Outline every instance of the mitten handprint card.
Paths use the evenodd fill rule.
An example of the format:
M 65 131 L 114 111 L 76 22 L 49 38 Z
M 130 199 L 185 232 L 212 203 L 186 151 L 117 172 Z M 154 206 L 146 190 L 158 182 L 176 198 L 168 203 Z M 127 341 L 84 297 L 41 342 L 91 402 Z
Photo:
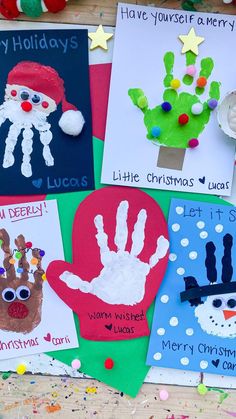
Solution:
M 89 80 L 88 73 L 88 36 L 86 30 L 46 30 L 0 31 L 0 61 L 5 64 L 1 67 L 0 80 L 0 131 L 1 135 L 0 152 L 0 195 L 22 195 L 80 191 L 94 189 L 92 137 Z
M 0 207 L 0 335 L 0 359 L 4 359 L 54 350 L 58 350 L 76 347 L 78 344 L 72 311 L 66 307 L 52 291 L 48 284 L 45 272 L 50 261 L 60 254 L 63 259 L 63 249 L 56 200 L 35 202 Z
M 235 18 L 224 14 L 224 19 L 220 16 L 204 13 L 204 14 L 127 4 L 119 4 L 117 18 L 116 34 L 108 111 L 102 177 L 103 183 L 146 188 L 175 190 L 201 193 L 230 195 L 234 164 L 235 146 L 233 140 L 220 130 L 217 114 L 221 99 L 230 91 L 235 89 L 236 64 L 232 60 L 232 52 L 234 48 Z M 235 95 L 231 95 L 231 102 L 235 100 Z
M 235 375 L 236 361 L 235 339 L 236 335 L 236 259 L 235 255 L 236 241 L 236 208 L 231 206 L 173 199 L 171 203 L 168 226 L 169 224 L 170 244 L 169 265 L 163 282 L 157 296 L 147 360 L 147 364 L 158 366 L 228 375 Z

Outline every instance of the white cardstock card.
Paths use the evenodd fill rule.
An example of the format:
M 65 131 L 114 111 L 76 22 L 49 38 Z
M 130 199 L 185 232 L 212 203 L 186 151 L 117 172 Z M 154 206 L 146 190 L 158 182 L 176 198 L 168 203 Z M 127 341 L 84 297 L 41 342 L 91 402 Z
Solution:
M 50 287 L 47 282 L 45 274 L 47 266 L 52 260 L 64 258 L 57 204 L 56 200 L 52 200 L 4 206 L 0 207 L 0 360 L 4 359 L 45 352 L 78 347 L 78 341 L 72 312 L 59 298 Z
M 212 194 L 230 195 L 234 164 L 235 145 L 233 140 L 226 136 L 219 127 L 217 120 L 217 109 L 222 98 L 230 91 L 235 90 L 236 61 L 232 59 L 235 43 L 236 20 L 234 16 L 190 12 L 139 6 L 131 4 L 119 4 L 118 11 L 108 112 L 102 174 L 102 183 L 111 184 Z

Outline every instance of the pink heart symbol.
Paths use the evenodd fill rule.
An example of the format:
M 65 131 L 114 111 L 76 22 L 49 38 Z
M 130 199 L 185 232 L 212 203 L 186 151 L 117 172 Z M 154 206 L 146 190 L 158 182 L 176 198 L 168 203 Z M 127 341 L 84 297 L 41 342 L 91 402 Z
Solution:
M 44 340 L 48 342 L 52 341 L 51 340 L 51 334 L 49 333 L 48 332 L 46 336 L 44 336 Z

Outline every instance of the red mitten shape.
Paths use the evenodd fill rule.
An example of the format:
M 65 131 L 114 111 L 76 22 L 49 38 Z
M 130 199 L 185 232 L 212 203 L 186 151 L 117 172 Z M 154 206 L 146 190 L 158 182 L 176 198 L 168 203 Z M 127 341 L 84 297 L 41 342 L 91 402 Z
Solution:
M 137 189 L 118 187 L 106 187 L 90 194 L 79 206 L 74 219 L 72 244 L 73 248 L 73 264 L 62 261 L 53 261 L 49 266 L 46 274 L 49 284 L 63 301 L 79 316 L 81 337 L 92 340 L 119 340 L 135 338 L 149 334 L 149 330 L 146 317 L 146 312 L 157 293 L 167 266 L 169 245 L 167 224 L 159 206 L 149 195 Z

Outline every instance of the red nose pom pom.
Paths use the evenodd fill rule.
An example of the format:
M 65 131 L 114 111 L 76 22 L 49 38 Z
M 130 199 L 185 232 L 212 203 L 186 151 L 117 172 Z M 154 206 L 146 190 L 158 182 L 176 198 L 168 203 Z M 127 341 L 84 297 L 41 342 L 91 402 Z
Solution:
M 27 317 L 29 313 L 29 311 L 28 309 L 23 303 L 19 302 L 14 302 L 9 306 L 8 311 L 8 315 L 13 318 L 19 319 L 23 319 Z
M 107 358 L 104 363 L 105 368 L 108 369 L 112 369 L 114 365 L 114 361 L 110 358 Z
M 25 101 L 21 103 L 21 107 L 23 111 L 24 110 L 26 112 L 30 112 L 32 109 L 32 104 L 29 102 Z

